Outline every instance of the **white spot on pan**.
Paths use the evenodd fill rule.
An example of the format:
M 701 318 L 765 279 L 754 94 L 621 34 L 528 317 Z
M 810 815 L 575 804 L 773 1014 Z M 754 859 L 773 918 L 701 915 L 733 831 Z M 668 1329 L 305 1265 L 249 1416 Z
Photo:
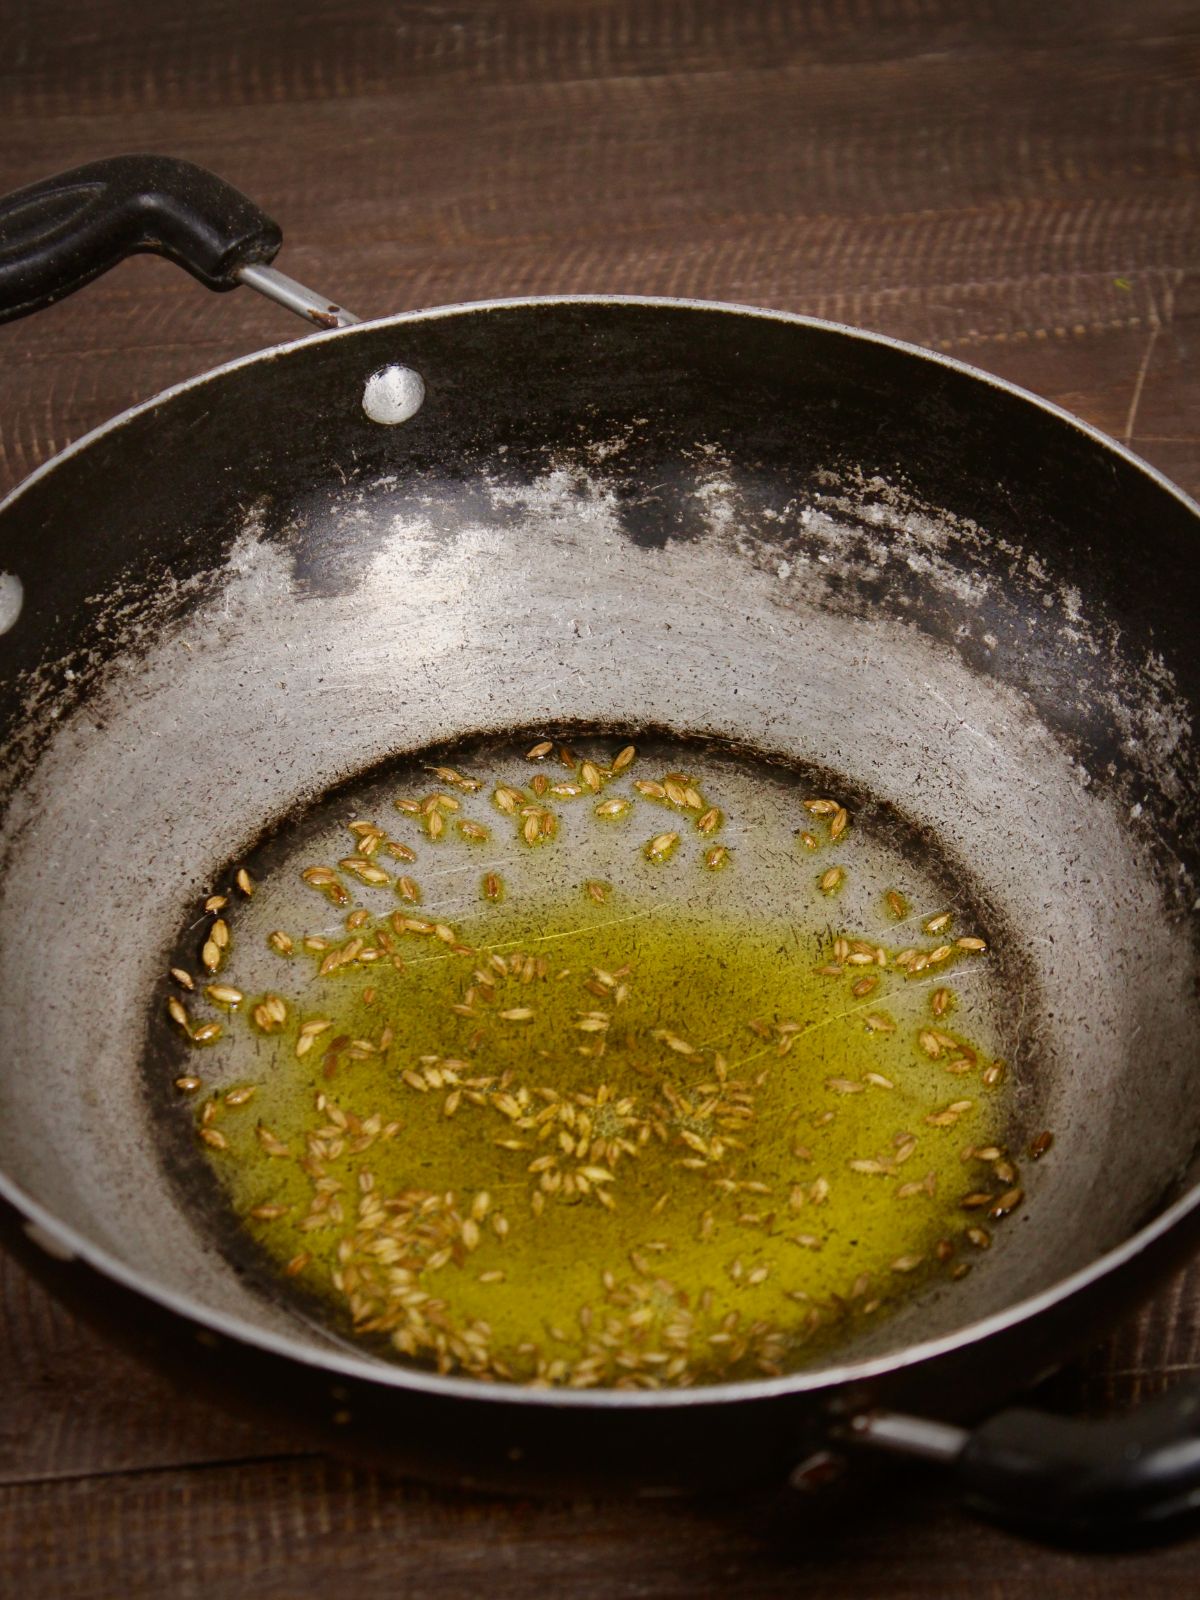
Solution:
M 8 632 L 15 624 L 19 617 L 23 604 L 23 587 L 19 578 L 13 574 L 2 572 L 0 576 L 0 635 Z
M 425 386 L 420 374 L 408 367 L 396 364 L 385 367 L 372 374 L 365 385 L 362 402 L 364 411 L 370 420 L 385 426 L 393 426 L 406 422 L 419 411 L 425 399 Z
M 54 1234 L 34 1221 L 26 1221 L 23 1229 L 30 1240 L 47 1254 L 58 1260 L 69 1261 L 75 1259 L 74 1251 Z

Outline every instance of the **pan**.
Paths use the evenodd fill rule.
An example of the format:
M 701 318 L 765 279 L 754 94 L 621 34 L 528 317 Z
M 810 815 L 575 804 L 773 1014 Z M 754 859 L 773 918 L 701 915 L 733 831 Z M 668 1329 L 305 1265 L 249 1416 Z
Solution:
M 117 417 L 42 466 L 0 507 L 0 735 L 4 742 L 0 932 L 0 1207 L 7 1248 L 67 1301 L 188 1383 L 233 1404 L 298 1417 L 336 1445 L 445 1482 L 515 1487 L 607 1484 L 663 1492 L 786 1478 L 807 1489 L 871 1451 L 938 1461 L 973 1506 L 1056 1538 L 1114 1538 L 1174 1525 L 1200 1493 L 1197 1392 L 1187 1386 L 1128 1418 L 1092 1424 L 999 1407 L 1185 1259 L 1198 1232 L 1196 902 L 1197 506 L 1143 461 L 1055 406 L 956 361 L 851 328 L 745 306 L 608 297 L 498 301 L 361 322 L 274 269 L 280 230 L 239 193 L 184 161 L 129 155 L 33 184 L 0 205 L 0 310 L 7 319 L 47 306 L 137 250 L 158 251 L 218 292 L 249 285 L 307 319 L 309 336 L 205 373 Z M 673 1386 L 634 1360 L 623 1381 L 507 1383 L 451 1360 L 394 1362 L 324 1326 L 302 1299 L 269 1292 L 255 1250 L 222 1233 L 222 1195 L 195 1137 L 222 1133 L 174 1083 L 196 1077 L 197 985 L 269 930 L 257 876 L 314 841 L 333 812 L 371 847 L 375 796 L 455 759 L 556 761 L 566 740 L 568 766 L 517 792 L 531 814 L 554 783 L 594 803 L 629 746 L 745 797 L 732 849 L 701 839 L 750 913 L 804 868 L 825 929 L 810 950 L 795 927 L 758 971 L 876 961 L 851 946 L 868 862 L 923 861 L 927 894 L 957 918 L 948 953 L 877 932 L 882 977 L 902 995 L 907 963 L 977 958 L 978 1028 L 1006 1075 L 1009 1142 L 986 1157 L 1012 1191 L 969 1253 L 881 1318 L 795 1359 L 760 1343 L 758 1368 Z M 651 905 L 695 913 L 718 877 L 678 870 L 704 813 L 641 788 L 629 797 L 671 813 L 632 863 Z M 935 1065 L 964 1072 L 949 1107 L 974 1104 L 983 1059 L 928 1021 Z M 751 813 L 788 833 L 753 863 Z M 787 1073 L 787 1025 L 767 1019 L 770 1056 Z M 418 803 L 415 827 L 458 826 L 454 789 L 435 825 Z M 873 1181 L 894 1184 L 902 1130 Z M 861 837 L 863 870 L 837 865 Z

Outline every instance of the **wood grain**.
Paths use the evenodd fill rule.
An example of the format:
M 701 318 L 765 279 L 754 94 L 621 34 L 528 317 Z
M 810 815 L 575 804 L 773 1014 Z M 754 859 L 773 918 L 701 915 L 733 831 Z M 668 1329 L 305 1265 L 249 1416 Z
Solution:
M 831 1520 L 763 1500 L 663 1503 L 606 1501 L 530 1502 L 430 1492 L 315 1458 L 62 1482 L 20 1492 L 18 1502 L 31 1527 L 10 1573 L 15 1592 L 84 1600 L 100 1595 L 170 1595 L 173 1600 L 294 1600 L 297 1595 L 403 1596 L 405 1600 L 520 1600 L 532 1594 L 616 1600 L 687 1600 L 718 1595 L 728 1600 L 791 1596 L 828 1600 L 925 1600 L 932 1594 L 963 1600 L 1003 1600 L 1033 1585 L 1042 1593 L 1084 1597 L 1195 1594 L 1195 1551 L 1187 1548 L 1109 1559 L 1039 1551 L 991 1528 L 971 1528 L 917 1487 L 893 1487 Z M 13 1492 L 0 1490 L 0 1517 L 6 1514 Z
M 118 150 L 159 149 L 213 165 L 274 211 L 286 230 L 282 267 L 366 314 L 495 295 L 594 290 L 671 294 L 762 303 L 848 321 L 952 352 L 1056 400 L 1130 443 L 1187 488 L 1200 490 L 1200 206 L 1200 12 L 1190 0 L 1061 0 L 493 0 L 379 4 L 371 0 L 205 0 L 147 8 L 141 0 L 8 0 L 0 75 L 0 188 Z M 867 1486 L 844 1520 L 756 1498 L 736 1505 L 515 1502 L 425 1491 L 304 1454 L 285 1417 L 265 1436 L 179 1395 L 93 1338 L 7 1262 L 0 1274 L 0 1590 L 18 1595 L 407 1596 L 886 1594 L 895 1597 L 1007 1595 L 1025 1583 L 1075 1596 L 1193 1595 L 1196 1546 L 1114 1560 L 1037 1552 L 946 1507 L 935 1483 L 898 1473 Z M 216 362 L 295 334 L 299 326 L 245 292 L 214 299 L 165 264 L 142 258 L 36 319 L 0 329 L 0 489 L 124 406 Z M 1200 1367 L 1200 1269 L 1192 1269 L 1046 1390 L 1047 1404 L 1096 1411 L 1137 1399 Z

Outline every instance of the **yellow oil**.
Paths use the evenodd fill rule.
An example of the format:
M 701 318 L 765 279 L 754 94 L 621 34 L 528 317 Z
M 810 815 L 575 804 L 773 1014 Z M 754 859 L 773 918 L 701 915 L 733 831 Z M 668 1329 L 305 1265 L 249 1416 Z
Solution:
M 268 991 L 257 988 L 225 1020 L 220 1090 L 195 1102 L 199 1123 L 220 1135 L 221 1147 L 201 1146 L 233 1209 L 293 1290 L 326 1310 L 330 1324 L 386 1355 L 512 1381 L 633 1385 L 695 1383 L 785 1371 L 821 1355 L 894 1310 L 936 1276 L 961 1275 L 977 1253 L 960 1200 L 976 1184 L 969 1152 L 1001 1144 L 1007 1118 L 1003 1080 L 947 1008 L 935 1019 L 930 1004 L 974 958 L 960 951 L 918 982 L 894 965 L 895 939 L 874 964 L 839 962 L 829 900 L 813 890 L 804 916 L 730 913 L 715 892 L 707 904 L 662 905 L 651 888 L 610 888 L 599 904 L 579 884 L 550 898 L 478 904 L 453 924 L 458 953 L 429 933 L 397 932 L 390 912 L 335 937 L 384 941 L 378 959 L 316 976 L 327 949 L 276 956 L 288 1020 L 272 1032 L 251 1020 Z M 406 1196 L 389 1220 L 428 1197 L 430 1232 L 373 1258 L 353 1244 L 365 1197 L 368 1212 Z M 932 1058 L 919 1041 L 931 1028 L 953 1041 Z M 305 1022 L 328 1022 L 298 1056 Z M 390 1272 L 415 1306 L 398 1314 Z M 236 950 L 218 981 L 238 983 Z M 234 1105 L 225 1094 L 254 1085 L 253 1097 Z

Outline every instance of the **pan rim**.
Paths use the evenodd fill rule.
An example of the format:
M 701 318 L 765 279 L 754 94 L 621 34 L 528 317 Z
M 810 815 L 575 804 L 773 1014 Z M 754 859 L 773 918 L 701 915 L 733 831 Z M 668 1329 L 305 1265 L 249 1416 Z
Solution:
M 959 358 L 894 336 L 827 319 L 738 302 L 683 297 L 599 294 L 501 297 L 459 302 L 391 314 L 335 329 L 314 331 L 219 363 L 133 404 L 73 440 L 33 470 L 0 500 L 0 515 L 52 470 L 131 420 L 188 391 L 246 367 L 292 355 L 313 346 L 388 327 L 503 310 L 602 305 L 672 309 L 735 315 L 841 335 L 868 344 L 881 346 L 972 378 L 1034 406 L 1121 457 L 1200 519 L 1200 502 L 1122 441 L 1035 392 Z
M 31 1240 L 52 1255 L 83 1262 L 93 1270 L 164 1309 L 214 1333 L 317 1371 L 391 1389 L 501 1404 L 569 1410 L 672 1410 L 822 1394 L 895 1374 L 969 1348 L 1046 1313 L 1133 1260 L 1200 1208 L 1200 1183 L 1120 1243 L 1048 1287 L 948 1334 L 910 1344 L 884 1355 L 774 1378 L 751 1379 L 684 1390 L 536 1390 L 432 1373 L 314 1347 L 201 1304 L 150 1279 L 66 1225 L 0 1170 L 0 1196 L 22 1217 Z M 821 318 L 734 302 L 663 296 L 580 294 L 493 298 L 396 313 L 339 329 L 309 333 L 232 359 L 179 382 L 119 412 L 48 458 L 0 500 L 0 516 L 47 474 L 131 420 L 184 393 L 244 368 L 289 356 L 311 346 L 385 328 L 505 310 L 602 305 L 669 309 L 742 316 L 830 333 L 890 349 L 984 383 L 1034 407 L 1102 446 L 1153 482 L 1200 521 L 1200 503 L 1124 443 L 1044 397 L 953 356 L 884 334 Z

